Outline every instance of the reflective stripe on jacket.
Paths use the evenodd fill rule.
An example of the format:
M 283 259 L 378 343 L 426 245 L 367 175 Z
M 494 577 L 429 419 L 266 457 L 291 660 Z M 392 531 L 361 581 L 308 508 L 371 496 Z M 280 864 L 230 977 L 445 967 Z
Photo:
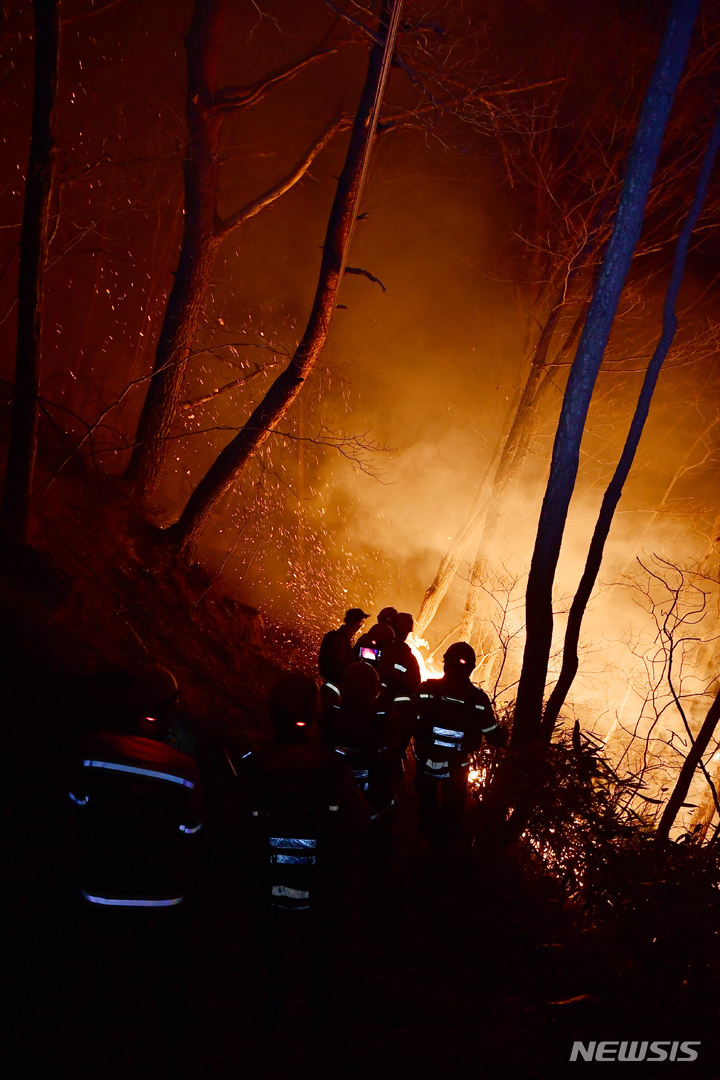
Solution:
M 428 680 L 421 685 L 417 698 L 417 718 L 413 735 L 416 763 L 426 776 L 444 780 L 454 771 L 468 766 L 470 755 L 479 749 L 484 736 L 495 742 L 494 733 L 499 730 L 490 700 L 485 693 L 469 681 L 446 675 L 438 680 Z

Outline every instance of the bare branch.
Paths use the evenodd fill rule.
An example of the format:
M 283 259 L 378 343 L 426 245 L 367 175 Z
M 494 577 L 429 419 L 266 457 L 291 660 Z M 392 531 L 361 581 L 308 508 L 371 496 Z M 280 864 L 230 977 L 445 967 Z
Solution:
M 222 88 L 214 93 L 211 103 L 211 109 L 218 112 L 226 112 L 252 105 L 261 100 L 271 88 L 280 85 L 289 80 L 309 65 L 319 59 L 337 52 L 336 47 L 314 51 L 301 61 L 290 66 L 276 70 L 263 78 L 245 87 L 230 86 Z
M 391 447 L 383 444 L 374 443 L 367 439 L 367 435 L 349 434 L 342 432 L 335 434 L 322 425 L 316 436 L 302 436 L 276 429 L 271 433 L 281 438 L 300 443 L 305 443 L 336 450 L 349 461 L 359 470 L 382 484 L 387 483 L 381 479 L 381 471 L 362 455 L 367 454 L 390 452 Z
M 404 110 L 382 120 L 378 127 L 379 132 L 386 132 L 399 127 L 409 126 L 423 114 L 456 109 L 461 106 L 477 102 L 485 106 L 493 120 L 494 127 L 497 128 L 497 106 L 491 102 L 489 98 L 503 98 L 564 81 L 563 79 L 553 79 L 518 88 L 504 88 L 476 90 L 465 88 L 465 93 L 458 97 L 450 96 L 441 100 L 433 99 L 411 110 Z
M 376 283 L 380 286 L 383 292 L 387 291 L 387 289 L 384 285 L 378 278 L 368 271 L 360 268 L 345 266 L 345 273 L 367 277 L 371 282 Z
M 84 13 L 68 17 L 61 21 L 61 27 L 65 27 L 96 15 L 101 14 L 119 5 L 123 0 L 110 0 L 110 2 L 100 8 L 94 9 Z
M 268 367 L 275 366 L 283 361 L 278 360 L 264 365 L 256 364 L 253 371 L 246 375 L 231 381 L 210 393 L 201 397 L 184 402 L 180 407 L 185 410 L 188 410 L 212 400 L 221 395 L 239 386 L 247 383 L 258 375 L 263 373 Z
M 247 204 L 234 214 L 219 223 L 216 227 L 216 236 L 220 239 L 224 238 L 235 229 L 263 210 L 292 187 L 303 177 L 314 160 L 335 134 L 350 127 L 351 122 L 348 116 L 343 113 L 336 116 L 322 134 L 311 146 L 290 172 L 274 186 Z
M 326 5 L 340 17 L 359 30 L 373 43 L 382 47 L 383 41 L 379 34 L 376 33 L 366 26 L 359 20 L 356 19 L 344 12 L 329 0 L 325 0 Z

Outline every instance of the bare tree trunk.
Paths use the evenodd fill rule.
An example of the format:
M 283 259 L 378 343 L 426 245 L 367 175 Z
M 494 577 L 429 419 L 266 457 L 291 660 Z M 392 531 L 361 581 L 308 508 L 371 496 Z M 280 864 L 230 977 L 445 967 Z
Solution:
M 346 256 L 357 212 L 392 56 L 402 5 L 401 0 L 384 0 L 380 16 L 381 27 L 388 27 L 383 46 L 377 43 L 371 48 L 367 76 L 353 126 L 345 163 L 339 180 L 327 227 L 318 285 L 312 310 L 303 336 L 290 363 L 274 382 L 235 438 L 223 449 L 192 494 L 178 521 L 166 531 L 167 537 L 185 560 L 193 557 L 201 533 L 219 500 L 225 495 L 289 409 L 311 372 L 327 338 L 344 269 Z
M 664 303 L 662 332 L 647 369 L 627 438 L 618 464 L 604 496 L 581 579 L 569 612 L 560 675 L 548 701 L 543 718 L 543 737 L 549 742 L 560 711 L 578 669 L 578 646 L 582 622 L 601 564 L 605 545 L 619 500 L 637 450 L 660 372 L 675 335 L 677 324 L 675 306 L 684 274 L 688 246 L 705 198 L 714 162 L 720 142 L 720 114 L 709 141 L 697 184 L 694 200 L 678 238 L 673 265 Z
M 686 56 L 699 0 L 673 0 L 659 55 L 643 103 L 638 129 L 634 139 L 614 225 L 564 396 L 553 452 L 550 473 L 542 507 L 526 592 L 526 642 L 519 686 L 512 737 L 514 745 L 522 745 L 537 739 L 541 730 L 543 699 L 553 632 L 552 589 L 569 505 L 578 469 L 580 445 L 595 381 L 610 334 L 619 299 L 641 231 L 646 203 L 668 118 Z
M 217 52 L 226 0 L 196 0 L 192 20 L 186 39 L 188 86 L 186 110 L 188 139 L 183 165 L 184 187 L 184 218 L 180 255 L 157 346 L 154 365 L 137 430 L 135 443 L 126 475 L 135 495 L 143 502 L 156 490 L 168 451 L 168 443 L 179 408 L 185 372 L 220 244 L 227 236 L 288 191 L 305 174 L 310 164 L 331 138 L 345 126 L 345 117 L 336 117 L 285 178 L 224 221 L 217 216 L 219 165 L 218 151 L 220 126 L 224 115 L 258 102 L 270 89 L 290 79 L 309 64 L 335 50 L 316 50 L 303 60 L 271 74 L 249 86 L 217 89 Z
M 686 798 L 696 769 L 700 763 L 720 718 L 720 691 L 711 706 L 680 771 L 677 783 L 666 805 L 656 832 L 656 840 L 660 842 L 667 841 L 678 812 Z
M 24 199 L 18 282 L 18 321 L 11 433 L 4 490 L 0 516 L 4 531 L 20 543 L 26 539 L 37 443 L 39 368 L 40 364 L 43 303 L 43 279 L 49 236 L 49 212 L 55 151 L 53 136 L 59 53 L 59 22 L 60 0 L 34 0 L 35 38 L 34 80 L 31 140 Z
M 184 377 L 193 340 L 199 324 L 204 298 L 212 272 L 219 240 L 216 236 L 216 205 L 219 167 L 218 146 L 221 115 L 213 106 L 216 83 L 216 63 L 220 24 L 226 0 L 196 0 L 192 21 L 185 40 L 188 66 L 187 117 L 188 141 L 183 163 L 185 199 L 181 251 L 157 346 L 154 365 L 136 434 L 136 440 L 126 475 L 141 502 L 151 496 L 157 486 L 168 449 L 168 441 L 179 406 Z

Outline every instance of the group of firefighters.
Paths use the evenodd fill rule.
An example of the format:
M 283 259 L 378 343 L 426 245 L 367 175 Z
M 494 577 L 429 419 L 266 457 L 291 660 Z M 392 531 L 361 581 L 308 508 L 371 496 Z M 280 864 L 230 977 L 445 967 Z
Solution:
M 256 878 L 271 910 L 309 911 L 317 908 L 342 852 L 360 836 L 387 840 L 397 795 L 404 789 L 409 746 L 412 750 L 421 831 L 435 844 L 453 843 L 464 810 L 471 757 L 485 740 L 498 747 L 506 741 L 487 695 L 470 681 L 477 657 L 469 644 L 458 641 L 445 651 L 443 677 L 422 681 L 418 662 L 406 640 L 413 628 L 413 616 L 385 607 L 370 630 L 360 633 L 369 616 L 358 607 L 347 611 L 342 626 L 324 636 L 317 661 L 322 683 L 301 672 L 284 673 L 268 696 L 273 739 L 262 748 L 235 755 L 224 747 L 247 826 L 257 839 Z M 187 887 L 189 855 L 202 826 L 201 776 L 195 759 L 192 727 L 179 711 L 177 681 L 165 667 L 147 667 L 129 689 L 121 723 L 89 737 L 69 795 L 82 818 L 82 895 L 89 904 L 114 907 L 174 907 L 182 902 Z

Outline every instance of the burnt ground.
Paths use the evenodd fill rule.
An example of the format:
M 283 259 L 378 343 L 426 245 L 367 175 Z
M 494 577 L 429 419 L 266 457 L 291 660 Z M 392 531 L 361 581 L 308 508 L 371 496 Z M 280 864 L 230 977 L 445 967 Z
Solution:
M 562 1076 L 617 1071 L 620 1065 L 568 1061 L 573 1040 L 702 1040 L 698 1062 L 633 1065 L 644 1077 L 720 1077 L 717 1025 L 720 1003 L 717 951 L 710 953 L 695 932 L 696 913 L 689 900 L 678 928 L 653 941 L 637 921 L 603 929 L 567 908 L 552 883 L 465 839 L 457 852 L 433 853 L 417 831 L 413 792 L 408 788 L 393 826 L 392 851 L 385 866 L 371 846 L 351 899 L 330 922 L 280 947 L 255 907 L 245 851 L 245 824 L 229 810 L 221 757 L 209 751 L 205 765 L 209 804 L 194 893 L 184 907 L 169 911 L 99 911 L 80 900 L 73 809 L 67 798 L 69 769 L 80 738 L 102 708 L 102 697 L 90 692 L 92 642 L 98 631 L 91 600 L 54 572 L 43 587 L 36 567 L 5 577 L 1 637 L 5 810 L 2 834 L 8 904 L 2 943 L 8 1002 L 3 1013 L 10 1076 L 165 1077 L 477 1077 Z M 256 703 L 278 659 L 262 652 L 248 612 L 238 614 L 238 643 L 228 643 L 217 612 L 210 607 L 193 645 L 199 669 L 190 682 L 197 702 L 204 679 L 215 687 L 203 719 L 212 748 L 221 697 L 202 663 L 203 649 L 224 643 L 230 688 L 245 685 L 243 707 L 227 705 L 229 737 L 239 740 L 263 725 Z M 155 642 L 152 655 L 162 659 L 162 629 L 178 597 L 159 596 L 157 575 L 151 588 L 158 622 L 132 633 Z M 142 610 L 145 568 L 116 567 L 118 591 Z M 325 963 L 316 996 L 311 974 L 321 944 Z M 182 645 L 166 637 L 187 664 L 189 628 L 184 628 Z M 238 727 L 243 709 L 248 718 L 244 735 Z

